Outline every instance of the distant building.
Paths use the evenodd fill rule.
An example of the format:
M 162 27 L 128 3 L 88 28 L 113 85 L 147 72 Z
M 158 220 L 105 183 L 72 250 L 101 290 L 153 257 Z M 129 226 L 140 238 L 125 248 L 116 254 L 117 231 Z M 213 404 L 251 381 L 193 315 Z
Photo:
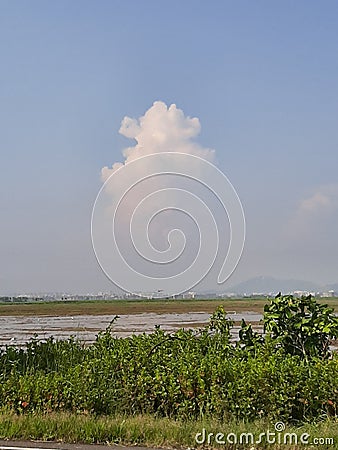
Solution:
M 333 290 L 328 290 L 330 291 L 322 292 L 320 295 L 320 297 L 324 298 L 329 297 L 334 297 L 335 295 L 335 291 Z
M 196 295 L 196 293 L 191 291 L 183 294 L 183 299 L 194 299 Z
M 310 295 L 315 296 L 316 294 L 315 292 L 311 292 L 303 290 L 296 290 L 298 291 L 293 291 L 293 295 L 295 295 L 297 297 L 308 296 Z

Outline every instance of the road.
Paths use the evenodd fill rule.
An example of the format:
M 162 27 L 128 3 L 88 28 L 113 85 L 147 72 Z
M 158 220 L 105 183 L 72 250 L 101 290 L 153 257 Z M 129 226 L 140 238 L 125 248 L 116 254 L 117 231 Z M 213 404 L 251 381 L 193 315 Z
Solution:
M 27 449 L 44 450 L 102 450 L 106 449 L 113 450 L 149 450 L 149 448 L 132 446 L 132 447 L 118 445 L 112 444 L 113 445 L 77 444 L 71 444 L 55 442 L 29 441 L 12 441 L 0 440 L 0 450 L 23 450 Z M 152 450 L 160 450 L 159 448 Z

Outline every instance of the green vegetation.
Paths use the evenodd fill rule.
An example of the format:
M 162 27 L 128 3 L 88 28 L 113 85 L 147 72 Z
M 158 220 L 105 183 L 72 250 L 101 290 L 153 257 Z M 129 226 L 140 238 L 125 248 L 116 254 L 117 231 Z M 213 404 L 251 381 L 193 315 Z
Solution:
M 4 304 L 0 304 L 0 316 L 16 315 L 20 316 L 67 315 L 71 316 L 84 314 L 97 315 L 114 315 L 148 313 L 176 313 L 199 312 L 203 311 L 211 314 L 219 305 L 223 305 L 227 311 L 252 311 L 262 313 L 266 300 L 260 299 L 227 299 L 223 300 L 219 299 L 198 299 L 176 300 L 172 299 L 168 300 L 160 299 L 148 300 L 140 299 L 138 300 L 107 300 L 69 301 L 63 302 L 59 301 L 42 303 Z
M 128 416 L 96 416 L 70 413 L 32 414 L 17 415 L 3 411 L 0 415 L 0 438 L 52 441 L 72 442 L 92 444 L 105 444 L 144 445 L 153 447 L 196 448 L 195 436 L 204 429 L 215 436 L 221 432 L 228 438 L 231 434 L 233 442 L 235 434 L 238 444 L 217 444 L 214 439 L 208 447 L 225 448 L 230 450 L 275 448 L 284 450 L 309 448 L 302 445 L 284 445 L 283 440 L 281 445 L 269 445 L 263 437 L 259 446 L 255 446 L 243 439 L 241 446 L 240 441 L 242 434 L 252 433 L 254 444 L 260 434 L 268 431 L 275 432 L 274 423 L 261 420 L 248 424 L 241 422 L 230 421 L 222 422 L 203 418 L 195 421 L 174 420 L 169 418 L 155 418 L 148 415 Z M 338 436 L 338 426 L 332 421 L 323 421 L 317 424 L 305 424 L 301 426 L 287 426 L 284 433 L 295 433 L 300 441 L 301 434 L 308 433 L 310 443 L 316 439 L 325 439 L 327 444 L 318 445 L 310 448 L 331 449 L 337 448 Z
M 333 309 L 323 304 L 318 304 L 316 300 L 311 296 L 303 297 L 299 299 L 290 295 L 286 296 L 279 294 L 270 304 L 265 306 L 264 311 L 264 328 L 271 338 L 278 341 L 284 350 L 291 355 L 298 355 L 303 358 L 317 356 L 325 358 L 329 356 L 329 347 L 330 339 L 337 337 L 338 333 L 338 319 L 333 313 Z
M 14 430 L 20 429 L 22 423 L 30 424 L 31 416 L 40 417 L 48 435 L 55 437 L 57 433 L 52 426 L 54 414 L 67 420 L 73 414 L 79 415 L 79 421 L 95 417 L 89 426 L 96 429 L 80 440 L 88 441 L 89 437 L 101 442 L 105 433 L 100 434 L 105 420 L 109 420 L 113 431 L 116 417 L 124 417 L 137 423 L 138 417 L 148 417 L 150 421 L 157 420 L 185 423 L 185 429 L 210 421 L 214 424 L 229 422 L 252 424 L 279 421 L 296 425 L 337 418 L 338 392 L 338 355 L 329 353 L 329 341 L 338 336 L 338 320 L 331 309 L 310 297 L 277 296 L 264 309 L 264 335 L 259 334 L 243 321 L 236 346 L 230 341 L 232 323 L 226 316 L 223 307 L 219 307 L 211 317 L 208 325 L 198 330 L 180 330 L 169 334 L 157 327 L 153 333 L 123 338 L 112 337 L 115 319 L 105 332 L 99 333 L 95 343 L 86 347 L 75 340 L 57 341 L 50 339 L 45 342 L 30 341 L 24 349 L 8 347 L 0 352 L 0 406 L 8 417 L 18 417 L 13 423 Z M 120 437 L 123 442 L 149 442 L 158 445 L 156 439 L 149 438 L 147 428 L 134 426 L 136 438 L 114 431 L 108 440 L 114 441 Z M 3 419 L 0 429 L 5 436 L 5 427 Z M 187 442 L 184 431 L 180 444 Z M 12 435 L 21 435 L 19 431 Z
M 6 316 L 10 315 L 19 316 L 43 316 L 47 315 L 60 316 L 70 316 L 86 314 L 93 315 L 114 315 L 148 313 L 152 312 L 160 314 L 165 313 L 173 313 L 202 312 L 213 313 L 218 306 L 222 305 L 226 311 L 246 312 L 250 311 L 259 313 L 263 313 L 264 307 L 267 301 L 266 299 L 245 298 L 241 299 L 176 299 L 165 300 L 161 299 L 145 300 L 140 299 L 136 300 L 99 300 L 77 301 L 64 301 L 42 302 L 16 304 L 6 303 L 0 304 L 0 316 Z M 330 307 L 338 309 L 338 298 L 319 299 L 319 303 L 327 303 Z

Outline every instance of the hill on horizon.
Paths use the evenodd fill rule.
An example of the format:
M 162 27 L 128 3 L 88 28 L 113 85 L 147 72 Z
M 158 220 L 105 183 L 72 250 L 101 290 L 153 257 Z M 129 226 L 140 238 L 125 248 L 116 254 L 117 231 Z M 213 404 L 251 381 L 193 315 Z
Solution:
M 310 281 L 293 279 L 278 279 L 268 276 L 258 276 L 260 277 L 255 277 L 232 286 L 227 290 L 229 291 L 241 294 L 261 293 L 268 294 L 282 292 L 282 294 L 287 294 L 287 293 L 299 290 L 303 291 L 316 292 L 324 290 L 329 288 Z M 333 284 L 329 286 L 335 286 L 338 288 L 338 284 Z M 334 287 L 330 287 L 330 288 L 335 290 Z

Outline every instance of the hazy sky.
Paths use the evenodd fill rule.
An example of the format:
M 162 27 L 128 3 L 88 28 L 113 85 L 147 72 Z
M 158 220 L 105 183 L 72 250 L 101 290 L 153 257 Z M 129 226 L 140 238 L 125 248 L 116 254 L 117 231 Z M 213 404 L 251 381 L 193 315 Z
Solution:
M 305 279 L 320 283 L 338 282 L 338 3 L 311 1 L 169 1 L 31 1 L 1 0 L 0 5 L 0 142 L 1 166 L 0 189 L 0 293 L 57 291 L 90 292 L 116 289 L 107 280 L 96 261 L 91 245 L 90 222 L 93 203 L 102 184 L 101 168 L 124 161 L 123 149 L 135 144 L 119 133 L 123 117 L 140 118 L 157 101 L 178 105 L 185 115 L 199 119 L 202 132 L 194 139 L 201 147 L 215 150 L 214 162 L 229 178 L 240 196 L 246 216 L 247 234 L 245 249 L 239 266 L 225 287 L 257 275 Z

